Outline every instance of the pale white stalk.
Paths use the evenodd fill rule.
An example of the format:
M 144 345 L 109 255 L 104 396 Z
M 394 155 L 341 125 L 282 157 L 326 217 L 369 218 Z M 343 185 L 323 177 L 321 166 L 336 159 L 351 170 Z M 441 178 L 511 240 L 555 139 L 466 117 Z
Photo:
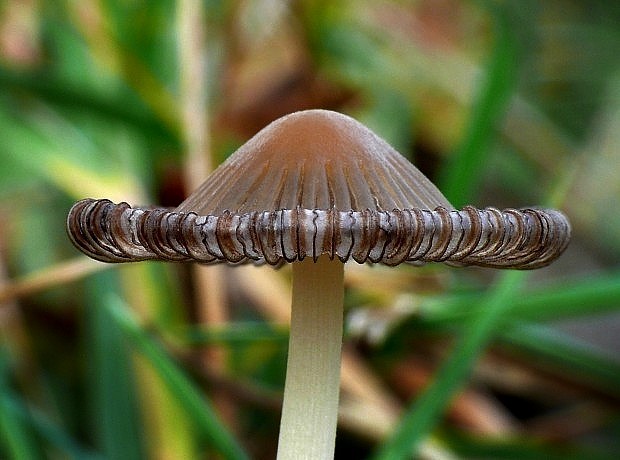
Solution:
M 343 325 L 343 294 L 344 264 L 337 260 L 332 261 L 324 255 L 315 263 L 309 258 L 293 264 L 292 315 L 286 378 L 278 450 L 278 460 L 324 460 L 333 459 L 334 453 L 338 408 L 341 352 Z

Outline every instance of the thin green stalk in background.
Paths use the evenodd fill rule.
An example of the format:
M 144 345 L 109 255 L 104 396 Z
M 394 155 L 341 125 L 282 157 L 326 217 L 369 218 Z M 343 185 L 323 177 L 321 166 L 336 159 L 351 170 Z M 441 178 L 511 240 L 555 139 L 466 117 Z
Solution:
M 620 301 L 620 272 L 616 271 L 592 276 L 582 276 L 572 279 L 566 279 L 560 282 L 550 283 L 543 288 L 535 288 L 527 291 L 527 295 L 515 297 L 508 300 L 510 307 L 505 320 L 547 322 L 601 313 L 610 312 L 616 310 Z M 419 308 L 419 317 L 430 326 L 438 327 L 444 325 L 459 324 L 468 318 L 478 316 L 484 308 L 480 303 L 483 293 L 464 293 L 437 297 L 425 300 Z
M 574 446 L 557 443 L 553 445 L 547 445 L 537 442 L 511 438 L 493 439 L 468 436 L 457 433 L 449 433 L 445 438 L 449 443 L 456 458 L 461 459 L 526 460 L 617 460 L 617 454 L 612 454 L 602 451 L 595 446 Z
M 214 344 L 230 346 L 238 344 L 258 345 L 268 343 L 273 343 L 286 346 L 289 335 L 288 329 L 267 323 L 255 321 L 249 322 L 234 321 L 223 325 L 205 326 L 196 326 L 188 327 L 184 332 L 184 341 L 187 345 L 194 346 L 209 344 Z
M 17 395 L 10 389 L 8 380 L 9 376 L 7 359 L 5 350 L 0 350 L 0 393 L 0 440 L 2 451 L 13 459 L 36 460 L 41 454 L 36 439 L 26 421 L 18 417 L 14 406 Z
M 136 390 L 133 369 L 129 352 L 123 341 L 122 332 L 105 307 L 108 293 L 119 290 L 116 273 L 108 270 L 89 279 L 89 295 L 91 302 L 86 311 L 86 328 L 89 342 L 88 363 L 92 407 L 95 432 L 99 445 L 107 458 L 138 459 L 144 458 L 145 451 L 140 429 L 141 424 L 138 413 Z
M 568 279 L 542 288 L 528 289 L 524 294 L 506 299 L 505 313 L 502 317 L 497 339 L 499 343 L 514 349 L 517 353 L 532 356 L 554 369 L 561 370 L 576 379 L 612 394 L 620 394 L 620 364 L 597 348 L 563 334 L 551 325 L 546 324 L 568 319 L 615 312 L 620 302 L 620 273 L 612 272 L 595 276 Z M 408 333 L 461 333 L 472 320 L 484 313 L 484 293 L 467 293 L 428 298 L 413 310 L 412 323 L 408 321 L 404 327 L 408 328 Z
M 606 353 L 588 344 L 567 335 L 556 329 L 542 325 L 532 324 L 515 324 L 502 330 L 498 338 L 501 344 L 516 350 L 516 354 L 526 354 L 535 358 L 538 366 L 544 366 L 551 370 L 561 369 L 565 373 L 580 382 L 586 382 L 590 387 L 602 390 L 616 397 L 620 396 L 620 363 L 610 352 Z
M 524 281 L 526 272 L 511 271 L 502 274 L 484 302 L 484 313 L 472 318 L 454 348 L 453 352 L 436 374 L 433 385 L 415 400 L 408 409 L 392 437 L 385 442 L 375 456 L 375 460 L 392 460 L 402 458 L 410 458 L 412 453 L 433 428 L 451 401 L 454 395 L 466 382 L 477 359 L 493 337 L 493 333 L 510 303 L 506 302 L 518 289 Z
M 493 14 L 495 39 L 493 47 L 481 85 L 473 107 L 465 137 L 457 151 L 452 154 L 445 166 L 440 188 L 451 203 L 458 208 L 471 203 L 484 175 L 479 171 L 484 170 L 484 165 L 489 152 L 489 146 L 496 132 L 495 128 L 506 108 L 514 88 L 517 69 L 517 44 L 506 13 L 501 7 L 490 9 Z
M 178 146 L 179 140 L 177 133 L 141 105 L 138 98 L 132 99 L 132 103 L 127 104 L 127 99 L 135 95 L 128 90 L 123 94 L 99 94 L 91 88 L 82 88 L 57 76 L 47 73 L 40 75 L 16 71 L 0 65 L 0 87 L 5 91 L 19 91 L 59 109 L 78 110 L 89 115 L 95 115 L 109 121 L 133 128 L 150 136 L 155 139 L 171 146 Z
M 70 437 L 65 427 L 61 427 L 39 410 L 27 407 L 24 401 L 5 387 L 0 389 L 2 410 L 0 417 L 10 417 L 10 424 L 14 425 L 9 427 L 12 439 L 8 442 L 15 448 L 11 449 L 13 453 L 11 458 L 31 458 L 38 459 L 42 455 L 39 451 L 39 442 L 33 443 L 32 449 L 24 443 L 29 439 L 31 443 L 35 438 L 28 434 L 18 441 L 15 431 L 16 426 L 21 426 L 22 430 L 27 427 L 31 434 L 35 434 L 44 440 L 64 458 L 83 460 L 103 460 L 104 456 L 89 450 Z M 30 457 L 26 452 L 34 450 L 39 453 Z
M 144 332 L 130 312 L 129 307 L 118 297 L 112 294 L 105 295 L 104 307 L 115 323 L 122 331 L 135 350 L 145 357 L 175 397 L 179 403 L 192 419 L 196 427 L 212 446 L 228 459 L 240 460 L 249 458 L 241 447 L 218 419 L 213 409 L 201 395 L 199 391 L 155 342 Z

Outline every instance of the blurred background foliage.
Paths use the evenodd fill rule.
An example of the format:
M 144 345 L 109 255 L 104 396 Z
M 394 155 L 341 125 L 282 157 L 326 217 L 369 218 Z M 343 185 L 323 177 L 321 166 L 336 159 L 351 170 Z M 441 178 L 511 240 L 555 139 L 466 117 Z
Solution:
M 151 263 L 119 267 L 88 261 L 72 248 L 63 229 L 66 214 L 73 201 L 87 196 L 141 204 L 177 205 L 207 172 L 271 120 L 295 110 L 321 107 L 348 113 L 377 131 L 441 186 L 454 205 L 501 206 L 554 205 L 567 212 L 574 225 L 574 239 L 566 254 L 553 266 L 529 274 L 431 266 L 421 268 L 347 267 L 346 324 L 337 458 L 355 458 L 483 458 L 615 458 L 620 448 L 620 211 L 620 27 L 620 3 L 603 0 L 489 1 L 157 0 L 3 0 L 0 9 L 0 458 L 274 458 L 287 344 L 289 271 L 250 267 L 220 268 Z

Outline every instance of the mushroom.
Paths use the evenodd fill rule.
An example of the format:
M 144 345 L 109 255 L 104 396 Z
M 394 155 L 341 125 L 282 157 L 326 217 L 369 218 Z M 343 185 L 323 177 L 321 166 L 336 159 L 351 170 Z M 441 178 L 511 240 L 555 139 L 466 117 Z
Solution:
M 333 457 L 336 431 L 343 313 L 343 273 L 345 261 L 391 264 L 436 262 L 503 268 L 530 269 L 545 266 L 561 255 L 570 238 L 570 224 L 561 212 L 548 209 L 479 209 L 469 206 L 457 211 L 424 175 L 382 139 L 351 117 L 325 110 L 309 110 L 290 114 L 271 123 L 247 142 L 214 171 L 198 189 L 174 210 L 133 208 L 126 203 L 114 204 L 107 200 L 84 199 L 73 206 L 68 217 L 68 233 L 76 247 L 93 258 L 108 262 L 126 262 L 152 259 L 209 263 L 293 264 L 292 319 L 278 452 L 278 459 L 325 459 Z

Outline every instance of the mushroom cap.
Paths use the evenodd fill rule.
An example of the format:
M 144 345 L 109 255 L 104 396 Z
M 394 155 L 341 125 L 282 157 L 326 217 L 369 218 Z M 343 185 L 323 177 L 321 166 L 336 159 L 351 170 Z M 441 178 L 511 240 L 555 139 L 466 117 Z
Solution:
M 412 164 L 381 138 L 356 120 L 340 113 L 324 110 L 307 110 L 293 113 L 276 120 L 259 132 L 221 164 L 195 192 L 175 209 L 179 212 L 194 212 L 201 215 L 220 214 L 225 211 L 240 214 L 252 212 L 275 211 L 296 208 L 347 211 L 406 209 L 410 208 L 433 209 L 438 206 L 452 208 L 449 202 L 433 184 Z
M 93 258 L 108 262 L 124 262 L 152 259 L 179 261 L 277 264 L 327 255 L 345 262 L 349 260 L 387 264 L 437 262 L 505 268 L 529 269 L 547 265 L 563 252 L 570 238 L 570 224 L 560 211 L 540 209 L 507 210 L 466 208 L 457 211 L 425 176 L 384 141 L 358 122 L 344 115 L 323 110 L 311 110 L 292 114 L 275 121 L 252 138 L 211 174 L 197 190 L 174 210 L 133 208 L 126 203 L 114 204 L 107 200 L 83 200 L 75 204 L 69 213 L 67 225 L 70 238 L 79 249 Z

